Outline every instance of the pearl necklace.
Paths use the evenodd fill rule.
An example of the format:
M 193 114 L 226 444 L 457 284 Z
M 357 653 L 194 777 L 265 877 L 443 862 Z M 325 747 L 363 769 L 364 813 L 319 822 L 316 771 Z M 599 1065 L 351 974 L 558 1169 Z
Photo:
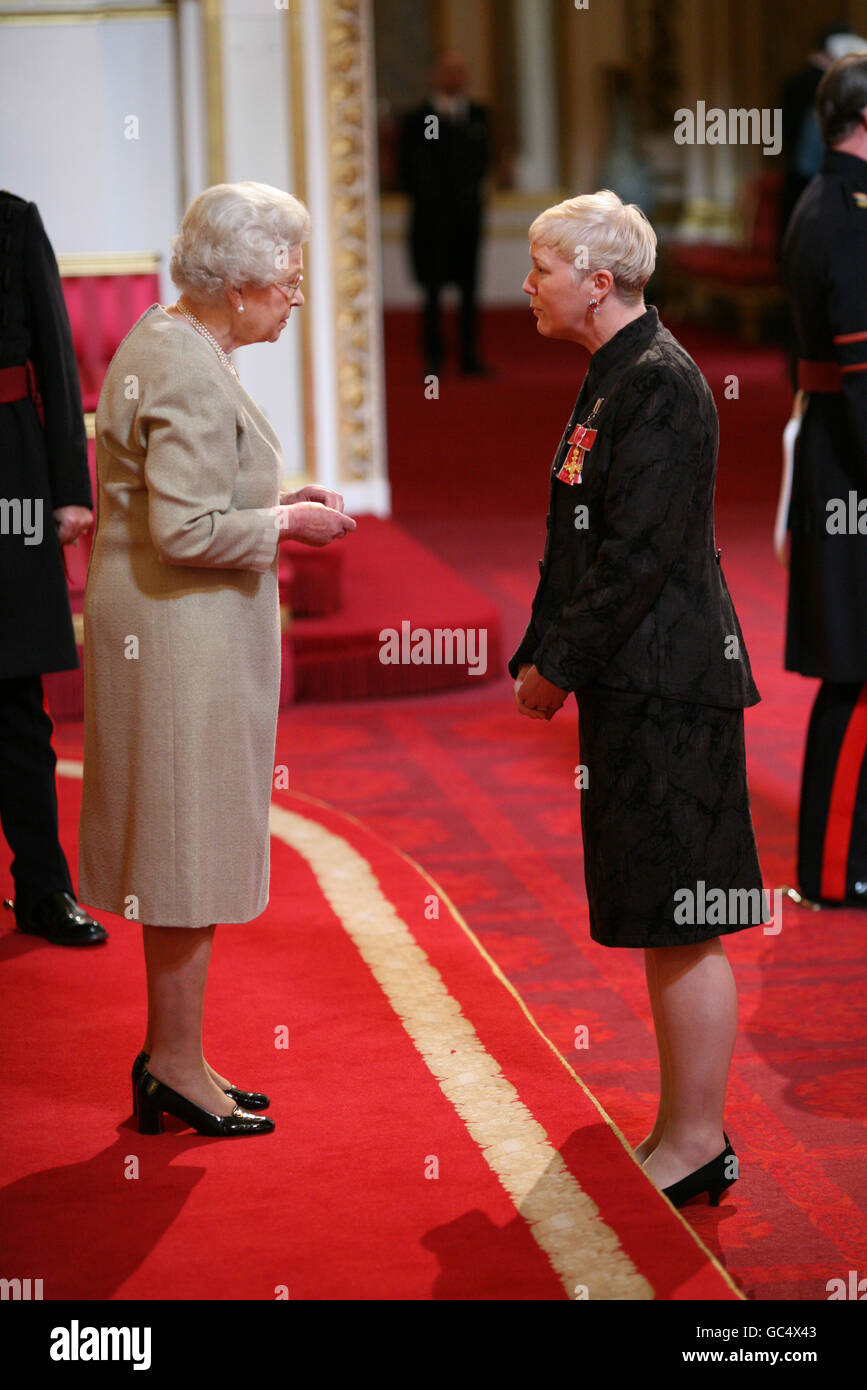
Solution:
M 228 356 L 207 327 L 178 301 L 175 306 L 188 320 L 192 325 L 212 346 L 223 364 L 239 379 L 239 374 Z

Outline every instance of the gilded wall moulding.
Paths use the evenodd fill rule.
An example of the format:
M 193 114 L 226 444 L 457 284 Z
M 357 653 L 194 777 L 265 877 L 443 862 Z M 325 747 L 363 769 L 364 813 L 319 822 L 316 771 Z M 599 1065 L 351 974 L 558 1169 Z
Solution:
M 331 191 L 331 228 L 335 294 L 340 476 L 343 482 L 372 478 L 381 469 L 381 361 L 377 253 L 374 239 L 377 233 L 375 192 L 376 164 L 372 122 L 373 100 L 370 76 L 373 64 L 372 27 L 368 0 L 325 0 L 324 32 Z

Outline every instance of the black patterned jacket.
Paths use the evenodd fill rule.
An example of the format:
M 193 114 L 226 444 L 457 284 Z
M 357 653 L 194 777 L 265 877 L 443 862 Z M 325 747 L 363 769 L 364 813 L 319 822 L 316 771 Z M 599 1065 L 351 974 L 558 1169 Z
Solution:
M 547 540 L 529 626 L 508 667 L 514 678 L 522 665 L 531 663 L 557 687 L 575 692 L 590 684 L 724 708 L 742 708 L 759 702 L 745 645 L 715 547 L 713 509 L 718 443 L 718 418 L 711 391 L 696 364 L 659 321 L 657 310 L 651 305 L 641 317 L 629 323 L 593 355 L 571 418 L 557 450 L 552 468 Z M 570 451 L 569 438 L 576 423 L 585 423 L 599 400 L 591 425 L 598 432 L 584 459 L 580 484 L 562 482 L 556 477 Z

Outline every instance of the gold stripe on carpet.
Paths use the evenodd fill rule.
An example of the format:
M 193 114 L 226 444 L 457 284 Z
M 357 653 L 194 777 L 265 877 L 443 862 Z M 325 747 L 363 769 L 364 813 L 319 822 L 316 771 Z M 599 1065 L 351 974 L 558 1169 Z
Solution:
M 620 1245 L 616 1232 L 603 1221 L 593 1200 L 585 1193 L 518 1094 L 484 1046 L 442 978 L 382 890 L 368 863 L 348 842 L 317 823 L 271 803 L 271 831 L 309 863 L 323 893 L 356 946 L 424 1060 L 559 1277 L 570 1300 L 585 1287 L 591 1300 L 651 1300 L 655 1292 Z

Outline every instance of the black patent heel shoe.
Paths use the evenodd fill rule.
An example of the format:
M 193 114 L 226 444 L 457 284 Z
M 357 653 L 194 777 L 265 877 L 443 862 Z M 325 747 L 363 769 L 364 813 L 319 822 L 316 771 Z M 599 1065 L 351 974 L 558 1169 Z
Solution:
M 198 1133 L 213 1137 L 245 1137 L 269 1133 L 275 1129 L 275 1122 L 268 1117 L 244 1112 L 238 1104 L 229 1116 L 220 1116 L 204 1109 L 156 1079 L 145 1069 L 137 1085 L 137 1112 L 140 1134 L 155 1135 L 163 1132 L 162 1114 L 170 1114 L 194 1128 Z
M 249 1092 L 233 1087 L 228 1087 L 225 1092 L 244 1110 L 251 1111 L 267 1110 L 270 1105 L 269 1097 L 261 1093 Z M 135 1058 L 132 1069 L 132 1096 L 133 1116 L 137 1116 L 137 1083 L 140 1076 L 145 1070 L 150 1059 L 148 1054 L 143 1051 Z
M 664 1195 L 678 1208 L 695 1197 L 707 1192 L 710 1206 L 718 1207 L 722 1195 L 737 1179 L 737 1157 L 726 1135 L 726 1148 L 716 1158 L 674 1184 L 662 1190 Z M 734 1160 L 735 1177 L 729 1176 L 730 1166 Z

